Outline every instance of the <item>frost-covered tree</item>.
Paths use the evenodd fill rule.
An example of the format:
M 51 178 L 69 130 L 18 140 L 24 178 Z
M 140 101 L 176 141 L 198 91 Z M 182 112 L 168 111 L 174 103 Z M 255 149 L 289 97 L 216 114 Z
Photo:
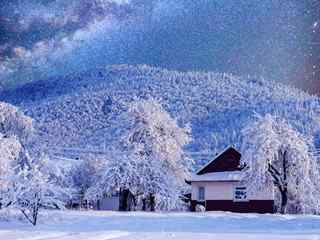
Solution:
M 119 210 L 129 210 L 131 206 L 128 199 L 129 189 L 132 193 L 137 194 L 141 180 L 141 169 L 138 169 L 136 165 L 136 160 L 130 156 L 130 153 L 126 154 L 115 149 L 113 151 L 109 151 L 109 153 L 105 156 L 104 163 L 101 168 L 97 175 L 89 182 L 87 186 L 91 183 L 91 187 L 86 192 L 86 198 L 89 200 L 96 200 L 100 199 L 105 195 L 110 195 L 118 191 L 122 193 L 122 203 Z
M 1 144 L 0 148 L 1 152 L 0 165 L 3 167 L 7 167 L 11 164 L 8 163 L 14 159 L 15 159 L 21 163 L 25 163 L 25 162 L 28 157 L 27 145 L 34 132 L 34 128 L 32 119 L 26 116 L 20 111 L 15 107 L 11 105 L 6 103 L 0 102 L 0 138 Z M 0 178 L 1 176 L 1 169 L 0 171 Z
M 319 179 L 319 173 L 317 163 L 315 158 L 310 151 L 311 142 L 283 120 L 277 118 L 268 114 L 263 117 L 259 117 L 242 130 L 244 137 L 242 162 L 247 166 L 247 170 L 244 179 L 249 185 L 251 190 L 258 191 L 262 188 L 270 188 L 275 187 L 278 191 L 277 195 L 280 201 L 279 208 L 281 213 L 302 213 L 317 212 L 319 209 L 319 190 L 317 186 Z
M 148 200 L 151 210 L 156 208 L 163 209 L 168 209 L 176 207 L 179 199 L 179 190 L 188 174 L 188 169 L 192 162 L 190 158 L 186 157 L 183 148 L 190 140 L 188 128 L 180 128 L 177 123 L 162 107 L 156 100 L 142 100 L 131 103 L 127 110 L 114 124 L 115 134 L 119 141 L 116 148 L 113 149 L 109 155 L 107 162 L 101 173 L 98 190 L 105 192 L 110 193 L 118 189 L 126 189 L 137 196 L 141 196 L 144 202 Z
M 44 158 L 39 161 L 31 161 L 29 165 L 23 165 L 25 166 L 17 165 L 14 169 L 15 173 L 6 177 L 6 188 L 1 193 L 4 205 L 11 208 L 19 209 L 28 221 L 36 226 L 40 209 L 41 208 L 52 208 L 59 209 L 64 208 L 64 203 L 68 193 L 56 183 L 51 174 L 52 171 L 47 168 L 45 162 L 48 160 Z
M 184 180 L 184 178 L 188 172 L 187 170 L 191 162 L 186 162 L 187 159 L 184 153 L 184 146 L 190 142 L 190 130 L 188 127 L 184 128 L 179 127 L 176 120 L 171 117 L 156 100 L 142 100 L 131 103 L 127 112 L 123 116 L 121 124 L 124 124 L 122 130 L 120 143 L 123 147 L 123 148 L 132 152 L 137 156 L 144 157 L 151 161 L 151 160 L 155 160 L 166 166 L 168 168 L 173 169 L 177 178 Z
M 17 108 L 11 105 L 6 103 L 0 102 L 0 133 L 8 137 L 10 136 L 14 136 L 19 139 L 19 140 L 23 145 L 27 142 L 34 132 L 33 120 L 25 115 Z
M 6 187 L 7 183 L 5 179 L 9 176 L 14 173 L 13 167 L 18 165 L 18 164 L 22 165 L 27 164 L 29 155 L 28 151 L 26 146 L 30 139 L 34 131 L 32 119 L 26 116 L 14 106 L 1 102 L 0 103 L 0 167 L 0 192 Z M 0 207 L 2 200 L 0 195 L 0 197 Z
M 62 189 L 56 184 L 58 179 L 62 177 L 57 167 L 53 164 L 44 156 L 38 158 L 35 156 L 30 156 L 32 142 L 35 131 L 32 119 L 24 115 L 22 112 L 12 105 L 0 102 L 0 192 L 0 206 L 16 208 L 20 209 L 21 211 L 30 222 L 35 225 L 37 221 L 38 213 L 40 207 L 58 207 L 62 201 Z M 58 195 L 61 200 L 57 200 Z M 40 153 L 38 149 L 34 149 Z
M 85 197 L 89 198 L 88 191 L 88 189 L 97 183 L 96 181 L 98 180 L 97 176 L 103 164 L 101 159 L 96 157 L 97 156 L 89 155 L 82 159 L 77 160 L 78 162 L 74 165 L 70 171 L 70 173 L 72 180 L 72 184 L 74 191 L 74 196 L 73 198 L 80 202 L 80 206 L 81 206 L 85 199 Z
M 18 163 L 19 153 L 21 150 L 21 145 L 18 140 L 14 137 L 4 137 L 1 133 L 0 136 L 0 157 L 1 155 L 0 162 L 0 178 L 4 175 L 9 172 L 12 164 L 16 164 Z
M 7 182 L 6 180 L 7 176 L 13 174 L 13 166 L 17 165 L 19 161 L 19 157 L 21 149 L 22 148 L 20 142 L 14 137 L 4 137 L 1 133 L 0 136 L 0 187 L 0 209 L 2 205 L 2 200 L 1 193 L 7 186 Z
M 179 202 L 180 192 L 182 185 L 180 179 L 177 179 L 173 170 L 173 169 L 166 168 L 158 161 L 151 161 L 146 158 L 138 157 L 130 152 L 118 152 L 116 149 L 115 152 L 110 152 L 101 170 L 96 178 L 93 185 L 87 192 L 87 199 L 101 199 L 107 192 L 107 195 L 118 191 L 120 192 L 120 210 L 132 210 L 140 199 L 140 205 L 143 210 L 146 210 L 148 201 L 150 210 L 159 209 L 171 209 L 179 207 Z

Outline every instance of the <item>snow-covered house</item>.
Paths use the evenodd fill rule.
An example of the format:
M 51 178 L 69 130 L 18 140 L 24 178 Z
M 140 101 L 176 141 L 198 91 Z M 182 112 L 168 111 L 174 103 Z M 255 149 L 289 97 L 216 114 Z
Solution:
M 191 198 L 191 209 L 195 210 L 197 204 L 203 205 L 207 211 L 221 211 L 244 212 L 271 213 L 274 211 L 274 194 L 273 190 L 264 189 L 256 192 L 248 191 L 245 181 L 241 181 L 242 169 L 240 166 L 240 161 L 241 155 L 237 150 L 232 147 L 229 147 L 205 165 L 192 176 L 190 181 L 192 189 Z

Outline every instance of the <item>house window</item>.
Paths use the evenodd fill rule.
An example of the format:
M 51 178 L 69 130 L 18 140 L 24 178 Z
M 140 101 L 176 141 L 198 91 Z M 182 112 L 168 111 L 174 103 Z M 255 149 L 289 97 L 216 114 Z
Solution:
M 234 190 L 234 201 L 248 201 L 247 196 L 247 188 L 245 187 L 235 187 Z
M 204 201 L 205 199 L 205 188 L 203 187 L 199 187 L 198 198 L 199 201 Z

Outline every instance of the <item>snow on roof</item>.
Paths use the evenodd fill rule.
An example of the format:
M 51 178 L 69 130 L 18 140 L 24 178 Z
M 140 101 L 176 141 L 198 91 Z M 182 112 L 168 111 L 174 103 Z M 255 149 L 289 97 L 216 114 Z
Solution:
M 200 175 L 194 174 L 191 177 L 191 182 L 210 181 L 240 181 L 242 176 L 242 172 L 240 171 L 230 171 L 226 172 L 216 172 L 208 173 Z

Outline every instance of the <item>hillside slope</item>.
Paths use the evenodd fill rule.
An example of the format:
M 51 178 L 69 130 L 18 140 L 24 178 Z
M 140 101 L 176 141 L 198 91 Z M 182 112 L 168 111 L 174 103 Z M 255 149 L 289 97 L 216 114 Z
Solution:
M 302 133 L 309 137 L 314 137 L 317 142 L 320 109 L 320 100 L 297 89 L 270 81 L 266 81 L 249 78 L 242 78 L 226 74 L 170 71 L 143 65 L 139 66 L 117 65 L 81 74 L 71 75 L 25 85 L 17 89 L 6 90 L 1 93 L 0 100 L 10 102 L 19 106 L 38 123 L 40 140 L 54 152 L 65 153 L 76 151 L 98 151 L 106 148 L 112 139 L 112 135 L 109 131 L 112 120 L 125 109 L 127 103 L 135 99 L 153 97 L 159 100 L 172 116 L 178 119 L 181 124 L 191 124 L 194 139 L 188 149 L 198 161 L 212 157 L 212 154 L 229 145 L 240 146 L 241 140 L 240 131 L 245 124 L 257 114 L 273 113 L 286 119 Z

